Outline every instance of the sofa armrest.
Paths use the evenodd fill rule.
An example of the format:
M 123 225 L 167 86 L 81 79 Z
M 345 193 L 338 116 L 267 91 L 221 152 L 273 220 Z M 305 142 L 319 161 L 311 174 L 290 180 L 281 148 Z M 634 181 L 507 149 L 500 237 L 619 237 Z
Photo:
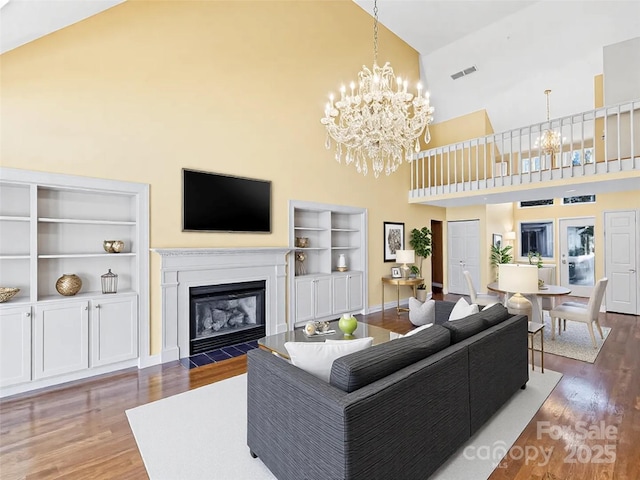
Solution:
M 344 431 L 343 408 L 340 401 L 346 394 L 322 380 L 290 364 L 285 360 L 263 349 L 255 349 L 248 352 L 247 406 L 248 410 L 247 443 L 251 451 L 261 459 L 278 479 L 298 479 L 301 472 L 305 472 L 308 478 L 344 478 Z

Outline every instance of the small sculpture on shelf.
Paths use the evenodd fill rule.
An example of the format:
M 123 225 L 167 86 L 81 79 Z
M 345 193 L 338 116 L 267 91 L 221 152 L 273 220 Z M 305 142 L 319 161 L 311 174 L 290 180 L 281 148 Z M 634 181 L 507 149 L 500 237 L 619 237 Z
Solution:
M 303 253 L 305 252 L 297 251 L 295 253 L 295 275 L 299 276 L 304 275 L 306 275 L 306 268 L 304 262 L 307 256 Z

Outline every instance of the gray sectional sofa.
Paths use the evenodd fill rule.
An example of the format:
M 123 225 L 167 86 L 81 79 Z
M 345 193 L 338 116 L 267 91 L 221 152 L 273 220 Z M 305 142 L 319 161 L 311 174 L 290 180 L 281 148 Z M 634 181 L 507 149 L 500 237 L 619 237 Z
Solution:
M 256 349 L 248 352 L 248 429 L 247 442 L 252 455 L 258 456 L 279 480 L 325 479 L 425 479 L 433 473 L 491 417 L 518 389 L 525 388 L 528 378 L 527 343 L 527 316 L 512 316 L 500 305 L 454 322 L 446 321 L 454 303 L 441 301 L 436 303 L 436 325 L 410 336 L 393 340 L 334 360 L 329 384 L 264 350 Z

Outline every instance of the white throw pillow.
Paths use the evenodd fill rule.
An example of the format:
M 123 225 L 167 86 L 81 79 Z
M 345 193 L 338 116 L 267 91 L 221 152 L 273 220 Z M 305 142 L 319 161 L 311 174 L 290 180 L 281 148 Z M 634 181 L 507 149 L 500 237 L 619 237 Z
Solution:
M 342 356 L 362 350 L 371 346 L 373 342 L 373 337 L 365 337 L 367 338 L 348 340 L 337 340 L 325 342 L 286 342 L 284 346 L 289 354 L 291 361 L 294 365 L 323 380 L 329 383 L 331 368 L 334 360 Z
M 474 304 L 469 304 L 464 298 L 460 298 L 452 310 L 449 317 L 449 321 L 458 320 L 479 312 L 478 305 Z
M 423 303 L 413 297 L 409 297 L 409 318 L 412 324 L 416 326 L 420 326 L 435 322 L 435 300 L 430 300 Z
M 499 302 L 495 302 L 487 305 L 482 308 L 482 311 L 488 310 L 490 308 L 496 305 L 501 305 L 501 303 Z
M 433 326 L 433 323 L 428 323 L 430 324 L 423 325 L 408 332 L 403 336 L 406 337 L 407 337 L 415 334 L 432 326 Z

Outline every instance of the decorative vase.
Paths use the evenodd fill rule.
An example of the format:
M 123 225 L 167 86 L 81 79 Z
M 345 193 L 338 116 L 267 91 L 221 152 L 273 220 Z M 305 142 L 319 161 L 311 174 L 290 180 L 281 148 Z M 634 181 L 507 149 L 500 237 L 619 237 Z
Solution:
M 75 274 L 64 274 L 56 281 L 56 289 L 58 293 L 64 296 L 72 296 L 78 293 L 82 286 L 82 282 L 80 278 Z
M 340 254 L 338 260 L 337 266 L 337 270 L 341 272 L 347 271 L 347 266 L 346 261 L 345 254 Z
M 356 330 L 357 326 L 357 319 L 350 314 L 343 314 L 338 323 L 339 329 L 346 335 L 350 335 Z
M 427 299 L 427 292 L 426 288 L 422 288 L 424 289 L 418 289 L 416 290 L 417 300 L 418 300 L 424 303 Z

